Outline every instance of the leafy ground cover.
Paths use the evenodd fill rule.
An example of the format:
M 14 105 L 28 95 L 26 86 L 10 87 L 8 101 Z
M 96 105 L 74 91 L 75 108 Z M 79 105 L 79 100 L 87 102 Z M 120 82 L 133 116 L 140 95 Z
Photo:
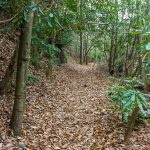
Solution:
M 54 68 L 53 78 L 46 78 L 43 70 L 36 71 L 35 74 L 41 77 L 41 84 L 29 85 L 28 88 L 28 93 L 26 109 L 24 119 L 22 136 L 14 138 L 10 129 L 8 128 L 13 104 L 13 94 L 11 93 L 7 96 L 0 97 L 1 101 L 0 102 L 1 107 L 0 110 L 0 149 L 8 150 L 22 148 L 30 150 L 34 149 L 59 150 L 114 150 L 132 149 L 135 150 L 145 150 L 150 148 L 150 130 L 149 126 L 139 125 L 141 127 L 135 128 L 131 141 L 131 143 L 127 146 L 123 145 L 123 140 L 125 129 L 125 125 L 123 124 L 117 111 L 114 110 L 107 107 L 111 101 L 106 97 L 106 93 L 108 82 L 108 77 L 103 68 L 95 64 L 91 64 L 87 66 L 77 64 L 71 60 L 68 64 Z

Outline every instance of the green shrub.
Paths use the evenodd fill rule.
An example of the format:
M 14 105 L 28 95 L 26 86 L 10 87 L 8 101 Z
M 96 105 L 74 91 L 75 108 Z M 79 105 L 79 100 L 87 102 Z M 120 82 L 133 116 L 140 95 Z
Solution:
M 140 116 L 142 116 L 142 117 L 146 115 L 146 111 L 144 109 L 148 107 L 148 100 L 147 95 L 136 89 L 132 86 L 131 87 L 132 82 L 129 84 L 120 85 L 118 84 L 114 84 L 110 87 L 109 92 L 109 96 L 111 97 L 113 104 L 115 104 L 120 112 L 122 116 L 122 120 L 125 122 L 128 122 L 128 119 L 129 117 L 132 113 L 135 107 L 139 107 L 140 113 L 139 117 Z

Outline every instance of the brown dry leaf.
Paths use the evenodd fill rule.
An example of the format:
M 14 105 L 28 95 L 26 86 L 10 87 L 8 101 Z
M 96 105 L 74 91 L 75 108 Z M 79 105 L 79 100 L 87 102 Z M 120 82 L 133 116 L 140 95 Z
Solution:
M 94 143 L 91 148 L 91 150 L 98 150 L 98 143 Z

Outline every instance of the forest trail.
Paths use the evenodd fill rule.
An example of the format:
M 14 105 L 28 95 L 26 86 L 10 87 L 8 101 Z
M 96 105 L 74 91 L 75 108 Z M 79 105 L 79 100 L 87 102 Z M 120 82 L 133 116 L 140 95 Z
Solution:
M 2 107 L 0 112 L 3 112 L 0 119 L 0 129 L 1 133 L 0 142 L 0 146 L 3 146 L 3 150 L 13 150 L 23 143 L 25 150 L 128 150 L 128 149 L 132 150 L 132 146 L 128 148 L 121 144 L 123 142 L 124 132 L 125 128 L 117 112 L 113 109 L 108 109 L 109 100 L 106 96 L 106 92 L 108 84 L 108 77 L 106 71 L 99 65 L 94 64 L 84 65 L 80 65 L 71 60 L 69 63 L 55 68 L 52 77 L 48 79 L 46 78 L 43 70 L 36 70 L 36 75 L 40 76 L 42 80 L 42 83 L 38 85 L 36 84 L 28 86 L 28 93 L 26 109 L 24 117 L 23 130 L 21 137 L 14 138 L 8 127 L 8 124 L 10 119 L 13 100 L 14 99 L 11 94 L 6 97 L 2 97 L 3 101 L 0 102 Z M 134 150 L 139 150 L 141 145 L 134 140 Z M 137 132 L 134 133 L 133 137 L 137 137 Z M 143 134 L 147 140 L 149 138 Z M 143 139 L 144 137 L 139 136 Z
M 38 111 L 31 114 L 31 115 L 27 120 L 30 122 L 36 122 L 35 126 L 40 124 L 40 127 L 34 127 L 32 134 L 40 136 L 39 141 L 34 141 L 38 144 L 37 147 L 44 145 L 40 142 L 46 142 L 45 146 L 48 144 L 50 149 L 79 150 L 91 150 L 92 146 L 96 142 L 95 131 L 94 131 L 97 126 L 100 126 L 100 123 L 102 120 L 100 109 L 104 107 L 108 101 L 105 96 L 106 92 L 107 82 L 107 77 L 106 73 L 102 70 L 95 64 L 91 64 L 87 66 L 78 64 L 72 61 L 54 70 L 54 78 L 48 81 L 45 81 L 43 87 L 38 90 L 43 90 L 43 94 L 38 96 L 38 101 L 36 97 L 31 102 L 31 96 L 29 104 L 32 111 Z M 39 129 L 44 131 L 44 133 L 38 134 Z M 34 93 L 34 89 L 29 92 Z M 41 110 L 41 113 L 39 113 L 39 106 Z M 35 118 L 33 118 L 33 114 L 35 114 Z M 32 138 L 32 135 L 27 135 Z M 28 109 L 27 112 L 31 112 Z

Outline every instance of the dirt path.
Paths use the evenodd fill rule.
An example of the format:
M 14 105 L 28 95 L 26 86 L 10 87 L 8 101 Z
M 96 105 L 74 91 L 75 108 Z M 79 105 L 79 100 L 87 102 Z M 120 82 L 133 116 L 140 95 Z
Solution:
M 60 74 L 64 74 L 63 79 L 59 75 L 60 80 L 55 90 L 58 92 L 55 100 L 53 100 L 54 107 L 52 112 L 53 116 L 52 128 L 54 133 L 57 135 L 55 139 L 57 144 L 62 148 L 70 150 L 78 150 L 82 149 L 86 150 L 90 149 L 95 142 L 94 129 L 95 124 L 100 118 L 100 108 L 103 104 L 104 100 L 106 100 L 105 96 L 106 84 L 106 76 L 102 71 L 99 75 L 100 77 L 96 76 L 97 73 L 91 64 L 91 66 L 83 66 L 70 64 L 63 67 Z M 60 88 L 62 90 L 57 90 Z
M 27 105 L 24 120 L 22 137 L 13 138 L 11 130 L 9 130 L 8 125 L 10 120 L 13 96 L 9 95 L 6 97 L 2 97 L 1 106 L 0 131 L 1 131 L 0 142 L 0 149 L 7 150 L 11 150 L 18 149 L 18 143 L 26 149 L 24 150 L 122 150 L 126 149 L 135 150 L 142 150 L 143 147 L 149 144 L 149 129 L 144 129 L 144 135 L 143 132 L 143 126 L 138 132 L 140 136 L 137 136 L 137 130 L 134 134 L 132 141 L 135 145 L 131 144 L 129 147 L 125 147 L 122 144 L 125 126 L 122 123 L 120 118 L 116 111 L 106 107 L 109 102 L 105 95 L 108 83 L 106 74 L 104 70 L 96 65 L 92 64 L 87 66 L 83 65 L 84 66 L 79 65 L 72 61 L 71 62 L 63 66 L 55 68 L 52 79 L 46 79 L 45 76 L 44 71 L 36 70 L 36 74 L 40 76 L 42 80 L 42 85 L 29 85 L 28 90 Z
M 43 95 L 40 97 L 39 95 L 39 100 L 33 103 L 32 100 L 30 104 L 32 109 L 38 107 L 40 107 L 41 112 L 38 116 L 39 120 L 30 119 L 34 122 L 39 125 L 38 130 L 35 128 L 35 132 L 43 128 L 44 132 L 45 133 L 41 133 L 41 141 L 35 141 L 38 147 L 43 140 L 46 140 L 46 146 L 48 144 L 49 149 L 80 150 L 91 150 L 92 145 L 96 142 L 94 132 L 95 126 L 100 125 L 101 115 L 100 109 L 104 106 L 107 102 L 105 95 L 107 83 L 107 77 L 105 73 L 96 69 L 96 65 L 82 66 L 72 62 L 59 68 L 54 71 L 54 78 L 49 81 L 45 81 Z M 38 108 L 38 112 L 34 112 L 35 116 L 39 112 Z M 36 135 L 38 133 L 33 133 Z
M 82 149 L 89 150 L 95 141 L 94 132 L 95 123 L 100 117 L 99 112 L 100 102 L 105 100 L 106 80 L 107 79 L 104 73 L 100 71 L 98 78 L 98 73 L 95 69 L 96 66 L 91 65 L 87 66 L 83 66 L 71 63 L 62 67 L 55 71 L 55 79 L 48 82 L 44 85 L 45 87 L 44 96 L 50 95 L 48 99 L 47 96 L 44 100 L 42 95 L 41 101 L 45 101 L 46 108 L 48 110 L 44 110 L 44 114 L 39 114 L 42 115 L 38 118 L 44 117 L 42 121 L 44 121 L 43 123 L 39 122 L 41 126 L 45 125 L 45 130 L 44 128 L 46 138 L 48 137 L 52 149 L 57 149 L 78 150 Z M 48 117 L 47 121 L 45 117 Z M 45 90 L 47 93 L 46 95 Z M 43 115 L 46 114 L 46 116 Z

